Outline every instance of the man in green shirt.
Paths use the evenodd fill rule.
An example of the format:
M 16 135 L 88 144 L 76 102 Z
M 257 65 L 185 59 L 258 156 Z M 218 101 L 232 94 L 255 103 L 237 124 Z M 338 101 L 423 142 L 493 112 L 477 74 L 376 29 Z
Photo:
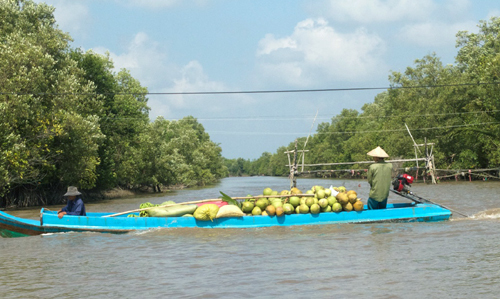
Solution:
M 392 168 L 392 164 L 384 161 L 385 158 L 389 157 L 387 153 L 379 146 L 378 147 L 367 153 L 367 155 L 372 156 L 375 162 L 375 163 L 369 166 L 367 177 L 369 183 L 371 187 L 368 201 L 367 205 L 369 210 L 378 209 L 385 209 L 387 204 L 387 200 L 391 184 Z

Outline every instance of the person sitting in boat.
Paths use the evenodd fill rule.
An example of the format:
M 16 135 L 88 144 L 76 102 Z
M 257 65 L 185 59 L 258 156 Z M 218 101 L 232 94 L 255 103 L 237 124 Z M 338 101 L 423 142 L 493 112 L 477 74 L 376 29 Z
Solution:
M 385 209 L 387 205 L 387 199 L 390 191 L 392 171 L 392 164 L 385 162 L 385 158 L 389 157 L 387 153 L 379 146 L 378 147 L 367 153 L 367 155 L 373 157 L 375 163 L 370 165 L 367 174 L 367 178 L 371 188 L 370 189 L 367 205 L 369 210 L 380 209 Z
M 73 186 L 69 186 L 66 193 L 65 192 L 64 197 L 67 197 L 67 205 L 58 211 L 58 217 L 61 218 L 66 215 L 86 216 L 86 212 L 84 203 L 80 196 L 81 194 L 77 189 L 77 187 Z

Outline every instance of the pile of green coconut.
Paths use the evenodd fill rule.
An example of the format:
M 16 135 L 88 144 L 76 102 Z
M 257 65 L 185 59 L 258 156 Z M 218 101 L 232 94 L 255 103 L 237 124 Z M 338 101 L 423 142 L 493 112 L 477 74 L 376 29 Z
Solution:
M 269 188 L 264 189 L 262 198 L 249 196 L 242 204 L 242 211 L 247 215 L 259 215 L 278 216 L 294 214 L 315 214 L 331 212 L 354 211 L 362 211 L 364 206 L 363 202 L 357 195 L 356 191 L 352 190 L 347 191 L 344 186 L 327 188 L 318 185 L 313 187 L 304 194 L 298 188 L 293 188 L 289 191 L 285 190 L 278 192 Z M 271 195 L 275 195 L 275 197 L 264 198 Z
M 241 202 L 235 200 L 221 192 L 223 196 L 221 200 L 225 201 L 229 204 L 220 206 L 216 204 L 210 203 L 204 204 L 199 206 L 195 204 L 177 204 L 171 200 L 158 205 L 147 203 L 141 204 L 141 208 L 140 217 L 192 217 L 202 221 L 212 221 L 217 218 L 249 216 L 281 216 L 293 214 L 315 214 L 332 212 L 353 211 L 362 211 L 364 206 L 362 201 L 354 190 L 346 190 L 345 186 L 325 188 L 322 186 L 317 185 L 303 193 L 297 187 L 279 192 L 270 188 L 265 188 L 262 195 L 256 196 L 249 195 Z M 130 215 L 127 217 L 138 217 L 135 215 Z

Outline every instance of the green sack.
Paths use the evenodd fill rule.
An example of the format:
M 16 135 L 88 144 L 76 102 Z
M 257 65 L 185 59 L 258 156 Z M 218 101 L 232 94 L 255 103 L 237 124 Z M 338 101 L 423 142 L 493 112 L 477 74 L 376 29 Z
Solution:
M 182 216 L 186 214 L 191 214 L 197 209 L 197 205 L 192 204 L 190 205 L 178 205 L 167 207 L 155 207 L 148 210 L 148 213 L 149 217 L 178 217 Z

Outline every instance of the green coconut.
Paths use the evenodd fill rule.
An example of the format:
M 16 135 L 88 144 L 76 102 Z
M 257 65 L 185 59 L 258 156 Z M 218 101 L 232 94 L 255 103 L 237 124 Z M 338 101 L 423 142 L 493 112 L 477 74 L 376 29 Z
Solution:
M 284 213 L 287 215 L 292 214 L 294 211 L 294 206 L 292 204 L 286 203 L 288 204 L 284 204 L 283 207 Z
M 318 214 L 320 211 L 321 207 L 317 204 L 313 204 L 310 208 L 311 215 L 312 214 Z
M 337 202 L 333 204 L 331 208 L 333 212 L 341 212 L 342 210 L 342 205 L 339 203 Z
M 257 215 L 261 215 L 262 213 L 262 209 L 261 211 L 260 207 L 256 206 L 257 207 L 254 207 L 252 211 L 252 215 L 257 216 Z
M 296 196 L 291 197 L 289 199 L 289 203 L 294 207 L 298 207 L 296 206 L 300 205 L 300 198 Z
M 309 209 L 310 210 L 308 205 L 304 204 L 301 204 L 299 207 L 299 213 L 301 214 L 305 214 L 309 213 Z
M 255 206 L 259 207 L 262 210 L 260 211 L 264 211 L 266 208 L 270 203 L 268 199 L 263 198 L 256 200 Z
M 275 208 L 283 205 L 282 200 L 279 198 L 270 198 L 269 200 L 272 206 L 273 205 Z
M 334 203 L 337 203 L 337 199 L 333 196 L 330 196 L 326 199 L 328 200 L 328 204 L 331 206 L 333 206 Z
M 327 199 L 325 198 L 323 198 L 318 201 L 318 205 L 322 208 L 327 208 L 325 207 L 329 206 L 329 203 Z
M 321 209 L 321 212 L 332 212 L 332 210 L 331 206 L 327 205 L 326 207 Z
M 271 195 L 273 191 L 271 188 L 268 187 L 263 190 L 263 195 Z
M 315 204 L 315 199 L 311 197 L 308 197 L 305 201 L 305 206 L 306 204 L 309 208 L 310 207 L 314 204 Z
M 249 201 L 245 201 L 244 203 L 243 201 L 242 207 L 242 211 L 246 213 L 250 213 L 253 209 L 254 208 L 254 204 L 253 203 Z

